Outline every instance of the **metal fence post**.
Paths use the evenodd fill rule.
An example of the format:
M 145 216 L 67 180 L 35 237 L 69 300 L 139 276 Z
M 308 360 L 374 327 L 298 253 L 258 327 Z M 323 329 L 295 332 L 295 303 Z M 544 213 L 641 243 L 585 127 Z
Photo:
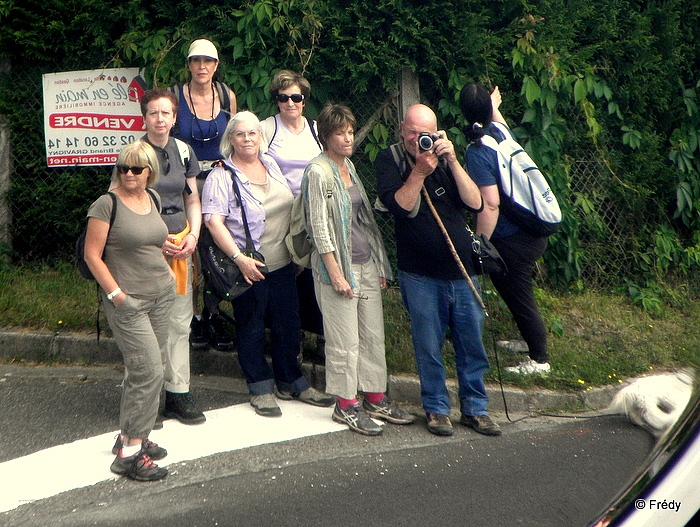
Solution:
M 10 187 L 10 179 L 12 168 L 10 147 L 11 149 L 9 122 L 5 115 L 0 115 L 0 245 L 5 244 L 11 249 L 12 242 L 10 230 L 11 222 L 11 210 L 6 198 L 6 195 Z M 0 56 L 0 73 L 4 74 L 9 73 L 11 67 L 9 58 L 5 56 Z

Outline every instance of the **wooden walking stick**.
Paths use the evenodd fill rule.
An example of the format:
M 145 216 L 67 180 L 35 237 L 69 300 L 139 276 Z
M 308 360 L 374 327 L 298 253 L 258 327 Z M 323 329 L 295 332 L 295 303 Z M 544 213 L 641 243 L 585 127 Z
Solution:
M 475 286 L 470 276 L 464 266 L 458 254 L 446 228 L 432 202 L 427 189 L 423 185 L 422 192 L 424 197 L 444 236 L 450 250 L 460 270 L 473 293 L 478 303 L 484 312 L 485 316 L 489 316 L 482 298 Z

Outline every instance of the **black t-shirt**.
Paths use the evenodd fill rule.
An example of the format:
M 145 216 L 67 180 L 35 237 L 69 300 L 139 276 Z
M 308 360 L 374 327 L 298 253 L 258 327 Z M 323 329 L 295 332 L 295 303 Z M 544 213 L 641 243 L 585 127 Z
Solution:
M 396 164 L 389 148 L 380 151 L 375 161 L 375 171 L 378 197 L 394 216 L 395 222 L 395 235 L 397 246 L 398 268 L 403 271 L 445 280 L 457 280 L 463 277 L 438 224 L 421 193 L 421 202 L 419 210 L 415 217 L 409 218 L 410 213 L 397 204 L 394 195 L 403 185 L 412 170 L 408 164 L 403 174 Z M 474 271 L 471 259 L 471 238 L 466 228 L 466 215 L 471 209 L 466 206 L 460 198 L 457 186 L 447 164 L 442 161 L 433 173 L 425 179 L 424 185 L 468 273 L 473 276 Z

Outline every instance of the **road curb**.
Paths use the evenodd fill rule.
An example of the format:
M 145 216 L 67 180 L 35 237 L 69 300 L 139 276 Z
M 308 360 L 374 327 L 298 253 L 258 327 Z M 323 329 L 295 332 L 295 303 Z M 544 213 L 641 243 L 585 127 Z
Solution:
M 83 365 L 98 365 L 121 364 L 122 358 L 113 338 L 100 338 L 98 343 L 96 336 L 55 333 L 44 333 L 1 330 L 0 335 L 0 358 L 4 361 L 49 362 Z M 608 406 L 622 385 L 594 388 L 577 392 L 561 392 L 536 388 L 527 390 L 491 384 L 486 386 L 490 411 L 499 412 L 507 411 L 521 413 L 601 410 Z M 243 377 L 235 352 L 223 352 L 208 349 L 200 351 L 194 349 L 191 353 L 191 366 L 192 374 L 212 375 L 239 378 Z M 392 375 L 389 379 L 389 392 L 395 401 L 421 407 L 420 384 L 416 375 Z M 306 377 L 312 385 L 322 390 L 325 385 L 325 368 L 321 365 L 305 362 L 302 367 Z M 448 380 L 447 384 L 453 408 L 459 408 L 458 386 L 455 380 Z

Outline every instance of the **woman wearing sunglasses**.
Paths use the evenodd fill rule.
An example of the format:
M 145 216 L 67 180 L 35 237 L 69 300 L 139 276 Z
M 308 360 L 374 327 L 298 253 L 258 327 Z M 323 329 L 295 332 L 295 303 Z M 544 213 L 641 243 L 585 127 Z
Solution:
M 288 182 L 294 197 L 299 193 L 304 170 L 309 161 L 321 153 L 322 148 L 317 136 L 316 123 L 303 115 L 306 105 L 311 93 L 310 83 L 300 74 L 287 70 L 281 70 L 274 76 L 269 88 L 272 98 L 276 103 L 279 110 L 277 114 L 269 117 L 263 121 L 263 132 L 268 145 L 268 154 L 274 158 Z M 299 312 L 301 323 L 301 329 L 317 335 L 316 342 L 316 352 L 322 359 L 324 345 L 322 316 L 315 298 L 313 276 L 310 269 L 298 268 L 296 282 L 300 305 Z
M 100 287 L 106 316 L 124 360 L 125 371 L 120 410 L 120 432 L 115 458 L 111 466 L 111 471 L 141 481 L 157 480 L 167 476 L 167 469 L 158 467 L 153 461 L 167 456 L 166 450 L 148 439 L 156 421 L 163 382 L 163 361 L 167 348 L 170 310 L 175 294 L 173 274 L 162 253 L 162 247 L 169 233 L 158 209 L 158 194 L 146 189 L 157 182 L 159 171 L 156 153 L 147 142 L 137 141 L 126 146 L 119 154 L 113 175 L 116 185 L 111 192 L 115 197 L 106 194 L 97 199 L 88 210 L 88 223 L 85 246 L 85 260 Z M 112 207 L 116 207 L 114 221 L 110 228 Z

